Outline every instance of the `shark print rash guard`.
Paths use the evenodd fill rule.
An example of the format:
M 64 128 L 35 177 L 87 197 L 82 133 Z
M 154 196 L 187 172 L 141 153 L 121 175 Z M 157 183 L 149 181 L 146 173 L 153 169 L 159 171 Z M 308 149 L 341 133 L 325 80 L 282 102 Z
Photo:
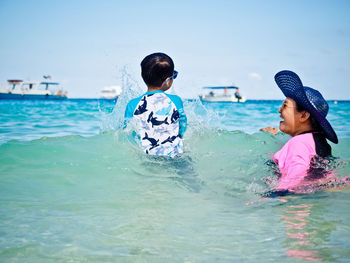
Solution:
M 137 132 L 141 146 L 144 152 L 151 155 L 165 156 L 174 157 L 179 154 L 183 153 L 183 142 L 182 138 L 187 126 L 187 119 L 185 115 L 181 98 L 175 95 L 170 95 L 163 92 L 164 91 L 156 90 L 158 91 L 147 92 L 141 96 L 130 101 L 126 107 L 125 116 L 126 124 L 132 121 L 136 122 Z

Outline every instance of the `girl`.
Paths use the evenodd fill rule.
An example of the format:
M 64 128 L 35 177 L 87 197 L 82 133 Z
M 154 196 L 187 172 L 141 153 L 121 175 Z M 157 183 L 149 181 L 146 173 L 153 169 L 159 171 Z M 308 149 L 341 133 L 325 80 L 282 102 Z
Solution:
M 329 107 L 327 102 L 317 90 L 308 87 L 304 87 L 298 75 L 290 71 L 281 71 L 275 75 L 275 80 L 278 86 L 286 97 L 286 98 L 279 110 L 281 119 L 279 129 L 283 132 L 288 134 L 293 137 L 283 146 L 281 150 L 274 154 L 273 158 L 274 162 L 278 165 L 280 176 L 276 190 L 272 195 L 283 195 L 289 192 L 301 193 L 308 192 L 314 186 L 316 181 L 318 185 L 323 184 L 330 181 L 330 177 L 334 177 L 331 172 L 324 169 L 316 169 L 312 172 L 310 167 L 317 167 L 318 159 L 326 160 L 324 158 L 331 156 L 331 146 L 328 144 L 327 139 L 334 143 L 338 143 L 338 138 L 332 127 L 326 118 Z M 268 127 L 260 130 L 269 132 L 276 134 L 278 129 Z

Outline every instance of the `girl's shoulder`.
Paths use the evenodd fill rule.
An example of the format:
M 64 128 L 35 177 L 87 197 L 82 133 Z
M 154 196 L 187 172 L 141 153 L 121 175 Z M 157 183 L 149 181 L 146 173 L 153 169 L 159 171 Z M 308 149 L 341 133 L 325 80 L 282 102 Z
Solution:
M 316 153 L 315 148 L 315 144 L 312 133 L 306 133 L 304 134 L 297 135 L 289 139 L 289 140 L 282 148 L 278 153 L 278 155 L 286 155 L 297 154 L 297 155 L 302 152 L 305 153 L 307 152 L 311 154 L 315 154 Z
M 314 144 L 314 140 L 313 135 L 310 131 L 309 133 L 305 133 L 297 135 L 291 138 L 287 143 L 294 144 Z

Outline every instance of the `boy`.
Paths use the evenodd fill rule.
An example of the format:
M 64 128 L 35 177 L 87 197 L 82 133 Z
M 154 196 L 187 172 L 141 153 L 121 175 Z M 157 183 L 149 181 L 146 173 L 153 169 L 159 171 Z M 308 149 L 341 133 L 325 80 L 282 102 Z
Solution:
M 141 63 L 141 75 L 148 88 L 147 92 L 141 96 L 130 101 L 127 105 L 125 112 L 125 119 L 127 123 L 132 119 L 136 123 L 137 131 L 143 151 L 150 155 L 154 155 L 174 157 L 183 152 L 183 143 L 182 139 L 187 125 L 187 119 L 183 109 L 183 104 L 181 98 L 175 95 L 171 95 L 163 93 L 172 86 L 173 81 L 177 76 L 178 72 L 174 70 L 174 64 L 171 58 L 167 55 L 163 53 L 154 53 L 145 57 Z

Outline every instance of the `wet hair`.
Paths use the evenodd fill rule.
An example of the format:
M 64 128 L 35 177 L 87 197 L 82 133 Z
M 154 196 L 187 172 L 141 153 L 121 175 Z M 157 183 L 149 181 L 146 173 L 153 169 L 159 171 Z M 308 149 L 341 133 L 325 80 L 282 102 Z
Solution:
M 323 133 L 323 129 L 322 128 L 316 119 L 310 114 L 310 118 L 309 116 L 310 121 L 313 131 L 315 131 Z M 298 112 L 305 111 L 307 111 L 304 107 L 297 103 L 296 104 L 296 108 Z
M 331 147 L 328 143 L 322 128 L 316 119 L 310 114 L 310 120 L 313 132 L 312 132 L 315 143 L 316 153 L 319 156 L 324 158 L 332 155 L 331 151 Z M 297 103 L 296 104 L 296 108 L 297 112 L 306 111 L 304 107 Z
M 160 87 L 167 78 L 173 75 L 174 71 L 174 64 L 172 59 L 167 55 L 163 53 L 154 53 L 147 56 L 142 60 L 141 65 L 141 74 L 143 79 L 147 86 Z

